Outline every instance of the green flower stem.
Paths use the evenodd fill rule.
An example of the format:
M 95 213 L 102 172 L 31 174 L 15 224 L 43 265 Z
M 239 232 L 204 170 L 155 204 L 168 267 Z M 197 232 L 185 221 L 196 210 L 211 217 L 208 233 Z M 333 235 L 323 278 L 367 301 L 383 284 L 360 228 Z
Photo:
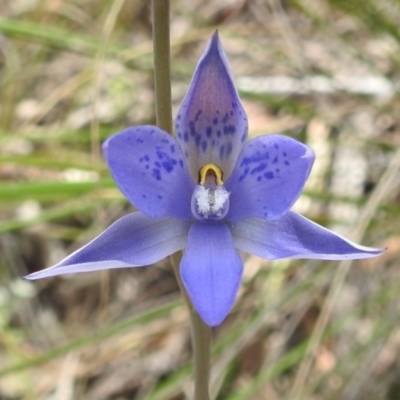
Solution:
M 153 39 L 154 47 L 155 91 L 156 119 L 158 127 L 172 134 L 172 116 L 171 93 L 170 62 L 170 42 L 169 13 L 170 5 L 169 0 L 152 0 L 153 24 Z M 180 277 L 179 268 L 182 252 L 178 252 L 171 256 L 171 260 L 176 278 L 182 294 L 190 312 L 193 351 L 194 373 L 194 400 L 209 400 L 209 380 L 210 358 L 211 328 L 203 322 L 194 309 L 184 287 Z
M 193 357 L 194 365 L 194 375 L 195 379 L 194 386 L 194 400 L 209 400 L 209 380 L 211 337 L 211 330 L 209 326 L 204 323 L 195 310 L 191 308 L 190 313 L 192 332 Z
M 154 61 L 155 95 L 156 116 L 157 126 L 171 134 L 173 130 L 172 123 L 171 88 L 170 65 L 170 35 L 169 14 L 170 4 L 169 0 L 152 0 L 153 24 L 153 39 Z
M 190 315 L 193 358 L 194 378 L 194 400 L 209 400 L 209 379 L 210 363 L 211 341 L 211 328 L 205 324 L 194 309 L 192 304 L 184 288 L 179 272 L 179 266 L 182 256 L 182 252 L 177 252 L 171 256 L 171 260 L 179 287 L 189 309 Z

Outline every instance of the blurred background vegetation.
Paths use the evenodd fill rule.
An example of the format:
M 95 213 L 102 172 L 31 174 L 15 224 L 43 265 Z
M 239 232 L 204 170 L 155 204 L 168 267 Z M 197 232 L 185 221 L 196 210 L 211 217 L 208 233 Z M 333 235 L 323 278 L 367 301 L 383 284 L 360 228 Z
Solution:
M 399 0 L 219 0 L 172 1 L 171 21 L 173 96 L 175 116 L 199 57 L 211 33 L 218 28 L 249 118 L 251 136 L 269 132 L 281 132 L 311 145 L 318 156 L 305 192 L 294 208 L 308 217 L 366 245 L 389 248 L 380 258 L 349 263 L 302 260 L 270 262 L 244 254 L 246 275 L 230 318 L 214 331 L 212 399 L 297 400 L 400 400 L 400 270 L 399 266 L 400 134 L 399 116 L 400 8 Z M 32 282 L 23 281 L 20 277 L 51 265 L 81 246 L 122 215 L 134 211 L 113 184 L 100 152 L 101 141 L 126 126 L 154 123 L 150 1 L 142 0 L 1 0 L 0 5 L 0 400 L 118 399 L 177 400 L 189 398 L 191 369 L 188 318 L 167 259 L 152 267 L 68 276 Z

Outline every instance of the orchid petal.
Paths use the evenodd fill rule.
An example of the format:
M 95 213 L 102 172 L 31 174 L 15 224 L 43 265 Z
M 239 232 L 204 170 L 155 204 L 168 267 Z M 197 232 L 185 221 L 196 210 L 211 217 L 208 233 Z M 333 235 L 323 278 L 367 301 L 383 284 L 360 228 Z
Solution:
M 228 61 L 216 32 L 212 37 L 206 50 L 199 62 L 177 117 L 176 126 L 177 138 L 185 155 L 193 181 L 197 181 L 199 168 L 209 163 L 219 166 L 223 171 L 226 179 L 233 169 L 235 161 L 241 150 L 247 137 L 248 124 L 246 115 L 233 82 Z
M 296 259 L 302 258 L 332 260 L 360 259 L 373 257 L 382 254 L 384 250 L 371 248 L 356 244 L 294 212 L 290 211 L 280 218 L 272 221 L 254 218 L 241 221 L 230 224 L 231 231 L 237 248 L 244 251 L 270 260 L 287 258 Z
M 152 219 L 139 212 L 122 217 L 102 233 L 85 246 L 78 250 L 56 265 L 47 269 L 30 274 L 26 278 L 31 280 L 71 273 L 85 272 L 117 268 L 140 266 L 152 264 L 175 252 L 184 248 L 190 223 L 170 218 Z
M 184 285 L 193 304 L 200 316 L 208 325 L 213 326 L 219 325 L 225 319 L 233 304 L 241 281 L 243 266 L 242 260 L 235 249 L 231 233 L 224 223 L 203 223 L 199 222 L 192 225 L 188 237 L 187 247 L 180 265 L 180 272 Z
M 109 138 L 103 145 L 105 156 L 113 177 L 119 188 L 132 204 L 145 214 L 152 218 L 167 217 L 174 217 L 179 219 L 188 220 L 192 218 L 191 207 L 191 198 L 195 186 L 188 172 L 181 149 L 175 139 L 170 135 L 154 126 L 140 126 L 129 128 Z
M 248 142 L 239 156 L 234 170 L 225 185 L 226 189 L 231 192 L 230 199 L 230 209 L 225 219 L 233 221 L 254 217 L 266 219 L 275 219 L 281 216 L 290 209 L 299 196 L 308 177 L 314 160 L 314 154 L 312 150 L 302 143 L 288 137 L 272 134 L 268 134 L 256 138 Z

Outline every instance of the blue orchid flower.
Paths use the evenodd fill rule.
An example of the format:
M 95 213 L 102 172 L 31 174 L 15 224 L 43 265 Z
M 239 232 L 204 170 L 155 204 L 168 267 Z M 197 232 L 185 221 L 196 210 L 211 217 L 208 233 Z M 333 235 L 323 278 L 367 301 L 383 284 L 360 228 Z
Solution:
M 175 252 L 185 249 L 180 267 L 182 281 L 195 308 L 203 320 L 210 326 L 219 325 L 226 317 L 233 305 L 242 277 L 243 263 L 237 249 L 271 260 L 287 258 L 311 258 L 333 260 L 369 258 L 381 254 L 382 250 L 360 246 L 314 223 L 290 209 L 299 196 L 308 177 L 314 160 L 314 153 L 309 147 L 291 138 L 274 134 L 263 135 L 246 142 L 248 127 L 247 118 L 234 85 L 227 59 L 216 32 L 199 63 L 176 120 L 176 138 L 154 126 L 131 127 L 109 138 L 103 145 L 103 151 L 112 175 L 120 190 L 139 211 L 123 217 L 88 244 L 53 267 L 28 275 L 27 279 L 37 279 L 64 274 L 116 268 L 143 266 L 152 264 Z

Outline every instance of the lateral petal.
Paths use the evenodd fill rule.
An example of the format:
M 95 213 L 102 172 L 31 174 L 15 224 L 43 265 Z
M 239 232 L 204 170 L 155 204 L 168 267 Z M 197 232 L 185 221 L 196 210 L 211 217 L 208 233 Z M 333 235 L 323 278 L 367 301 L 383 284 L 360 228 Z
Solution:
M 187 246 L 180 267 L 180 272 L 184 285 L 193 304 L 202 319 L 210 326 L 217 326 L 225 319 L 234 303 L 241 280 L 243 269 L 243 263 L 235 248 L 231 234 L 227 226 L 222 223 L 199 222 L 192 225 L 189 232 Z
M 281 217 L 272 221 L 254 218 L 236 222 L 229 224 L 237 249 L 271 260 L 288 258 L 295 259 L 305 258 L 311 259 L 337 260 L 370 258 L 382 254 L 384 250 L 371 248 L 356 244 L 294 212 L 290 211 Z
M 230 209 L 225 219 L 235 221 L 255 217 L 271 220 L 278 218 L 288 211 L 300 195 L 311 170 L 314 159 L 314 153 L 309 147 L 289 137 L 273 134 L 267 134 L 249 141 L 242 150 L 231 176 L 225 184 L 226 189 L 231 192 L 230 199 Z
M 146 216 L 139 211 L 125 216 L 118 220 L 102 233 L 86 245 L 69 256 L 55 266 L 36 272 L 25 277 L 31 280 L 72 273 L 85 272 L 117 268 L 141 266 L 152 264 L 185 247 L 190 223 L 171 218 L 153 219 Z
M 211 38 L 207 48 L 199 62 L 192 79 L 190 86 L 179 111 L 176 122 L 176 129 L 177 137 L 186 158 L 192 178 L 197 181 L 199 168 L 209 163 L 219 166 L 227 179 L 232 171 L 236 160 L 246 140 L 248 128 L 247 118 L 235 87 L 227 58 L 216 32 Z
M 174 137 L 154 126 L 140 126 L 129 128 L 109 138 L 103 145 L 103 150 L 112 175 L 121 192 L 127 197 L 129 201 L 145 214 L 152 218 L 171 217 L 187 220 L 192 219 L 191 208 L 191 197 L 195 186 L 190 176 L 181 150 Z

